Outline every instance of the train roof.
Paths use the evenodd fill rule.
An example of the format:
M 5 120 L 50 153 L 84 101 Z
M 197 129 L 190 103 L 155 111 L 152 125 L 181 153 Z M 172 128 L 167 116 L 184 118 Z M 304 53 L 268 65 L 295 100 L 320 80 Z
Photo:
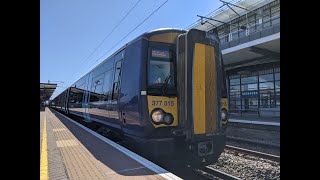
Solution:
M 133 41 L 142 37 L 144 37 L 148 38 L 155 35 L 160 34 L 173 32 L 182 33 L 188 32 L 186 30 L 174 28 L 160 28 L 158 29 L 152 30 L 148 32 L 144 33 L 133 40 Z M 130 40 L 129 44 L 131 42 Z

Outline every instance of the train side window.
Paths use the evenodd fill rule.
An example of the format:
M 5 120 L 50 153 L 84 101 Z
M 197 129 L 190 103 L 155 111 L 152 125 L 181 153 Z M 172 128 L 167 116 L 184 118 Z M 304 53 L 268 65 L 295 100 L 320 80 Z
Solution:
M 116 64 L 115 66 L 116 70 L 115 68 L 114 80 L 113 87 L 112 100 L 117 100 L 120 86 L 120 82 L 121 68 L 121 62 L 123 61 L 119 60 Z

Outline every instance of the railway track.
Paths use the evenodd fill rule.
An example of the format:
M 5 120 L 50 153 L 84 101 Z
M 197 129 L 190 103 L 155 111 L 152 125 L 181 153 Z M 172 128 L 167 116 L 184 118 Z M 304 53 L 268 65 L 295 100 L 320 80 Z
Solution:
M 278 156 L 270 154 L 260 152 L 248 149 L 241 148 L 233 146 L 228 145 L 227 144 L 225 148 L 229 150 L 237 151 L 245 154 L 252 155 L 263 158 L 273 160 L 277 162 L 280 162 L 280 156 Z
M 237 177 L 230 174 L 228 174 L 212 167 L 206 166 L 206 167 L 199 169 L 194 169 L 194 172 L 203 177 L 207 179 L 216 179 L 216 177 L 226 180 L 242 180 L 242 179 Z
M 276 148 L 280 148 L 280 145 L 278 144 L 272 143 L 268 143 L 252 140 L 246 139 L 235 137 L 233 137 L 227 136 L 227 140 L 229 140 L 241 142 L 252 144 L 256 144 L 268 147 Z

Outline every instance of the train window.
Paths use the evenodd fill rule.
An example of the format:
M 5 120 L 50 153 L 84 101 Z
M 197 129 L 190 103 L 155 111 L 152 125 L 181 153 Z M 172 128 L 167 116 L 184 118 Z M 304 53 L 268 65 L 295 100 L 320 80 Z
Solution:
M 114 80 L 113 87 L 112 100 L 117 100 L 120 86 L 120 82 L 121 70 L 121 63 L 122 61 L 120 60 L 116 63 L 115 68 Z
M 84 92 L 82 91 L 80 91 L 77 96 L 76 104 L 77 103 L 82 103 L 83 99 L 83 96 Z
M 113 93 L 112 100 L 116 100 L 118 96 L 119 87 L 119 83 L 117 82 L 115 82 L 114 85 Z
M 103 94 L 106 95 L 106 100 L 109 100 L 109 97 L 111 93 L 112 89 L 113 81 L 112 83 L 112 78 L 113 74 L 111 73 L 114 71 L 110 70 L 106 72 L 105 73 L 103 88 Z
M 122 59 L 124 55 L 124 52 L 122 51 L 116 55 L 115 56 L 115 61 L 118 61 Z
M 166 83 L 165 80 L 171 75 L 170 79 L 166 80 L 169 85 L 174 85 L 174 78 L 175 80 L 174 73 L 174 62 L 175 58 L 174 55 L 174 51 L 171 46 L 170 44 L 156 43 L 155 44 L 151 44 L 150 50 L 148 70 L 149 74 L 148 79 L 148 85 L 150 86 L 155 85 L 161 83 Z
M 165 83 L 165 79 L 171 74 L 173 75 L 174 74 L 173 71 L 174 65 L 173 67 L 173 62 L 169 62 L 157 61 L 151 60 L 149 66 L 149 85 L 157 84 L 158 83 Z M 174 81 L 168 81 L 169 84 L 174 84 Z
M 90 96 L 90 102 L 94 102 L 99 101 L 99 95 L 95 93 L 91 93 Z

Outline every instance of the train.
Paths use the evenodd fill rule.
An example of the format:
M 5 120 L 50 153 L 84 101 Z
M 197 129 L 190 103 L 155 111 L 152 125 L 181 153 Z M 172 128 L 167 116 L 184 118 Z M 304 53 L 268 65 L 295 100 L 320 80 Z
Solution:
M 195 164 L 207 165 L 216 162 L 223 151 L 226 143 L 226 125 L 228 121 L 228 101 L 225 74 L 219 39 L 216 31 L 207 32 L 196 29 L 187 30 L 172 28 L 163 28 L 143 33 L 126 44 L 54 98 L 50 103 L 50 107 L 65 114 L 79 117 L 85 122 L 89 124 L 93 123 L 106 128 L 140 149 L 155 157 L 174 156 L 182 151 L 188 154 L 183 156 Z

